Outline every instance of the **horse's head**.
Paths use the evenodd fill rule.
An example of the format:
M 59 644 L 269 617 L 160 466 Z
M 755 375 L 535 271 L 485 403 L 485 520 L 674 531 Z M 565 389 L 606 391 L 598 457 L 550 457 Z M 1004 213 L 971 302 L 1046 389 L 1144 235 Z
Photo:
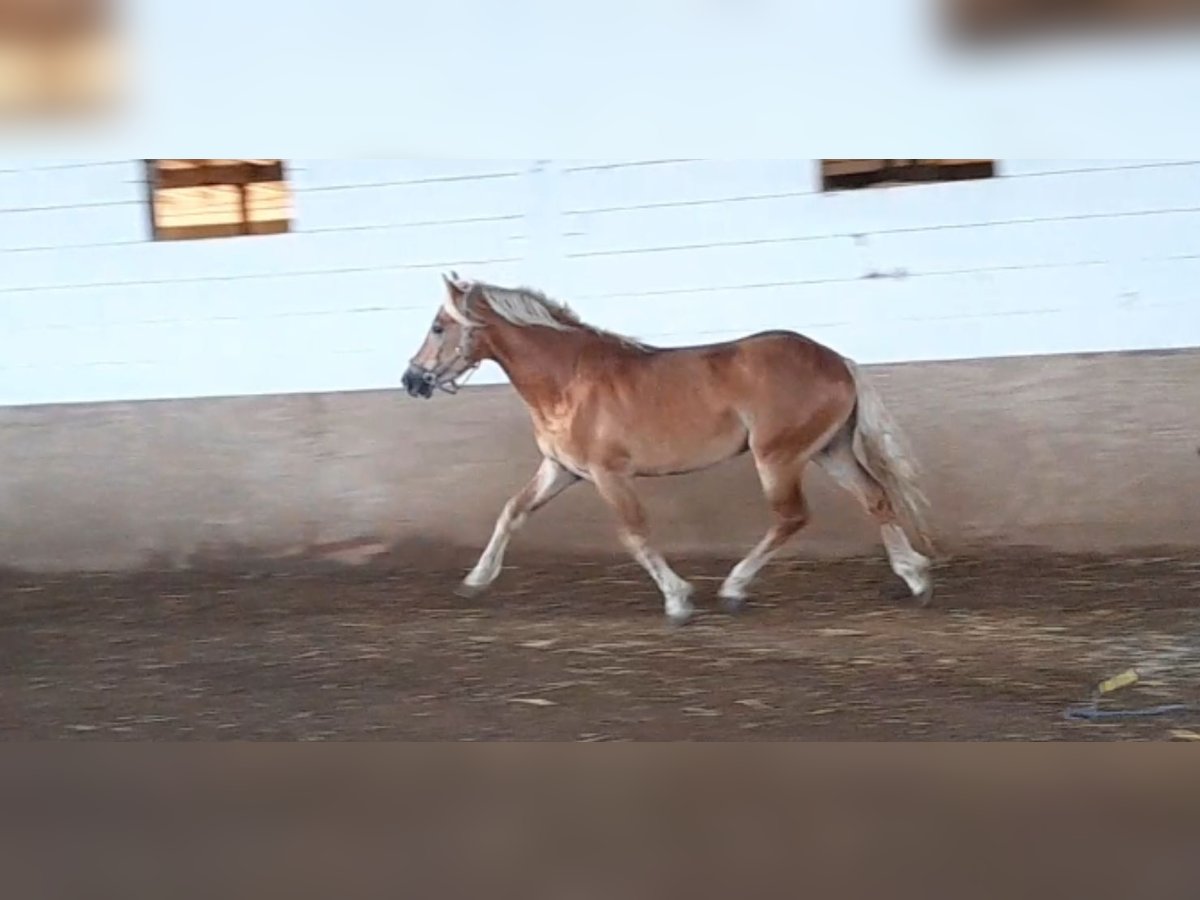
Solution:
M 480 324 L 469 317 L 466 311 L 473 285 L 460 279 L 454 272 L 444 278 L 446 295 L 422 344 L 412 359 L 401 382 L 409 396 L 430 399 L 436 389 L 454 394 L 458 389 L 460 380 L 478 367 L 481 361 L 477 337 Z

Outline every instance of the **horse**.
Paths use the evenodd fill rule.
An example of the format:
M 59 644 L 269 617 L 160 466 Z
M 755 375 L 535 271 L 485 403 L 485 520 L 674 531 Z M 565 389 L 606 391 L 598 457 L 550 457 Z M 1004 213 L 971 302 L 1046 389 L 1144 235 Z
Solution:
M 429 400 L 437 391 L 453 394 L 484 360 L 498 363 L 528 409 L 542 460 L 533 478 L 503 506 L 485 549 L 458 588 L 459 595 L 474 597 L 496 581 L 511 537 L 531 515 L 578 482 L 589 482 L 615 514 L 620 541 L 658 586 L 669 624 L 683 624 L 693 616 L 692 588 L 650 543 L 647 516 L 634 488 L 635 479 L 696 472 L 750 452 L 775 522 L 762 539 L 728 574 L 718 591 L 721 604 L 731 614 L 741 609 L 760 570 L 811 518 L 801 484 L 806 467 L 813 461 L 856 498 L 877 524 L 891 565 L 921 607 L 932 599 L 931 559 L 933 544 L 927 520 L 928 503 L 919 485 L 917 467 L 881 397 L 853 361 L 797 331 L 773 330 L 708 345 L 661 348 L 584 323 L 568 306 L 526 286 L 514 288 L 460 278 L 455 272 L 443 275 L 445 294 L 430 328 L 401 380 L 409 397 Z

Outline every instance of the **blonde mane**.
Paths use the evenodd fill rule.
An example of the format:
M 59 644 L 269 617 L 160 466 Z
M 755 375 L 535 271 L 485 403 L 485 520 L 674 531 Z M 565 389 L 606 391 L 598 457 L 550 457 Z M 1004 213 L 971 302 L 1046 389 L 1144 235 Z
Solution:
M 598 328 L 583 322 L 569 306 L 548 296 L 543 292 L 527 287 L 508 288 L 482 282 L 463 282 L 462 287 L 469 293 L 476 289 L 479 296 L 495 314 L 508 323 L 518 327 L 540 326 L 562 331 L 585 331 L 601 337 L 614 340 L 626 346 L 641 349 L 651 349 L 634 339 Z
M 509 323 L 519 327 L 536 326 L 548 327 L 557 330 L 573 330 L 582 326 L 581 319 L 565 304 L 552 299 L 540 291 L 525 287 L 507 288 L 476 282 L 481 295 L 492 311 Z

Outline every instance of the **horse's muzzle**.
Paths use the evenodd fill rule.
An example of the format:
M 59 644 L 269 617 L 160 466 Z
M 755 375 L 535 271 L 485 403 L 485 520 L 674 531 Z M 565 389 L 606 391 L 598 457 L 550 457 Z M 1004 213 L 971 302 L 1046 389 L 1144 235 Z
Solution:
M 410 366 L 405 372 L 402 378 L 402 386 L 410 397 L 428 399 L 432 398 L 436 383 L 436 378 L 433 373 L 416 366 Z

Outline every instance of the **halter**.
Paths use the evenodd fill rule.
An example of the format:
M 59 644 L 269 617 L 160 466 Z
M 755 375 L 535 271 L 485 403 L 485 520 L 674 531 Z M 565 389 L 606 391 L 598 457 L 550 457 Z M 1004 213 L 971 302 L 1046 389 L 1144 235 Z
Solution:
M 474 362 L 456 375 L 447 376 L 456 364 L 467 359 L 473 347 L 473 338 L 475 330 L 482 327 L 482 323 L 475 322 L 454 304 L 448 294 L 442 306 L 447 314 L 460 326 L 461 332 L 460 341 L 452 357 L 421 376 L 426 385 L 452 395 L 459 391 L 481 365 L 481 361 Z M 456 281 L 456 287 L 469 294 L 471 287 L 464 283 Z
M 431 371 L 426 372 L 423 376 L 425 383 L 450 395 L 456 394 L 470 379 L 480 366 L 480 362 L 474 363 L 456 375 L 447 377 L 448 371 L 459 361 L 465 357 L 466 346 L 464 341 L 450 360 Z

